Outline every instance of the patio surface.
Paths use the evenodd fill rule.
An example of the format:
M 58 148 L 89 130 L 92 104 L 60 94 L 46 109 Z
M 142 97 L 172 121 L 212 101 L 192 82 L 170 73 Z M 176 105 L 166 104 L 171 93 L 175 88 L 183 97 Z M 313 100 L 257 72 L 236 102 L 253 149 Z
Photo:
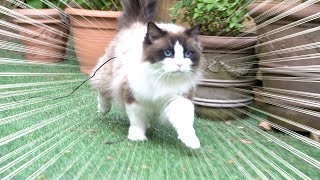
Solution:
M 100 179 L 104 178 L 117 179 L 250 179 L 320 179 L 320 162 L 319 144 L 303 136 L 292 132 L 288 135 L 278 131 L 263 131 L 258 126 L 260 120 L 254 117 L 225 121 L 221 119 L 210 120 L 197 118 L 195 124 L 195 128 L 202 145 L 200 150 L 190 150 L 177 140 L 175 131 L 167 125 L 154 122 L 148 134 L 149 141 L 145 142 L 132 142 L 126 139 L 128 126 L 128 121 L 126 117 L 118 112 L 112 112 L 106 116 L 101 115 L 96 112 L 96 95 L 87 83 L 74 94 L 69 97 L 56 100 L 50 98 L 68 94 L 87 77 L 79 72 L 76 60 L 66 60 L 61 64 L 38 65 L 25 63 L 19 53 L 1 50 L 0 55 L 0 166 L 0 179 L 12 178 L 17 179 L 54 179 L 58 178 L 69 179 Z M 255 114 L 262 118 L 267 118 L 260 114 Z

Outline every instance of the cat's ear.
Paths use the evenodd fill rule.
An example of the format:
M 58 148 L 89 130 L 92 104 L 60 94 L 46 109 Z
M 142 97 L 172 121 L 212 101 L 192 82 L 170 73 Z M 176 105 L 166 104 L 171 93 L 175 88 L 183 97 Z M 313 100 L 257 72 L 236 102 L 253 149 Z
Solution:
M 197 39 L 197 37 L 200 33 L 201 25 L 199 24 L 191 28 L 186 30 L 185 33 L 189 36 L 194 38 Z
M 151 22 L 149 22 L 147 26 L 147 36 L 146 34 L 148 41 L 152 43 L 155 40 L 162 37 L 166 34 L 166 31 L 161 30 L 155 23 Z

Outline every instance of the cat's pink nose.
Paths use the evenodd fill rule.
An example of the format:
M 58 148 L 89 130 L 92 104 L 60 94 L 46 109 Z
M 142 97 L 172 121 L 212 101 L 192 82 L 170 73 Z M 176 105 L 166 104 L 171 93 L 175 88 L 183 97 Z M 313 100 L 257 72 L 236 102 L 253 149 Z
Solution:
M 183 64 L 178 64 L 176 65 L 180 68 L 182 65 Z

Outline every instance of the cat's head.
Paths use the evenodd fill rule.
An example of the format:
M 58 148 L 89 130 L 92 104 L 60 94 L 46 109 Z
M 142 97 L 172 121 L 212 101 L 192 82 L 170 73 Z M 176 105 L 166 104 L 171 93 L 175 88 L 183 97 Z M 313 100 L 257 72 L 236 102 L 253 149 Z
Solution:
M 199 33 L 200 29 L 199 25 L 189 29 L 186 29 L 179 26 L 173 25 L 163 25 L 159 24 L 158 27 L 155 23 L 149 22 L 147 28 L 147 32 L 145 37 L 143 46 L 144 52 L 144 60 L 149 62 L 160 71 L 169 74 L 176 76 L 188 74 L 195 74 L 198 68 L 200 61 L 201 53 L 201 49 L 197 37 Z

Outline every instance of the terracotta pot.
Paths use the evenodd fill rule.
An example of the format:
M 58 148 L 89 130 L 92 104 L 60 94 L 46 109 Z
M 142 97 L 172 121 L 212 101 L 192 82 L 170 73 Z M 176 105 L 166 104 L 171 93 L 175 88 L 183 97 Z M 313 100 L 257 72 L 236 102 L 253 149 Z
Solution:
M 312 5 L 256 30 L 259 36 L 258 44 L 256 47 L 256 52 L 260 60 L 260 70 L 262 74 L 263 84 L 264 88 L 260 90 L 260 94 L 257 98 L 265 103 L 261 104 L 262 110 L 278 115 L 282 117 L 314 128 L 319 129 L 320 127 L 317 115 L 311 115 L 306 113 L 298 112 L 297 109 L 314 112 L 313 114 L 320 114 L 320 109 L 309 105 L 314 101 L 318 102 L 320 101 L 311 96 L 306 96 L 305 93 L 314 93 L 314 95 L 319 95 L 320 83 L 320 73 L 314 70 L 313 66 L 320 65 L 320 60 L 319 56 L 312 55 L 320 52 L 320 47 L 316 46 L 312 48 L 302 48 L 289 52 L 282 49 L 284 49 L 311 44 L 316 42 L 320 42 L 320 30 L 290 38 L 284 38 L 291 35 L 315 28 L 320 26 L 320 18 L 316 19 L 273 34 L 269 33 L 284 26 L 320 12 L 320 5 Z M 292 125 L 291 125 L 271 116 L 267 116 L 269 120 L 282 125 L 290 129 L 300 131 L 308 131 Z M 256 17 L 268 10 L 278 5 L 277 3 L 270 3 L 253 13 L 251 17 Z M 296 4 L 286 7 L 279 11 L 274 12 L 268 19 L 272 18 L 295 7 L 300 4 Z M 256 3 L 250 5 L 248 9 L 252 10 L 260 4 Z M 294 98 L 301 100 L 300 102 L 292 102 L 285 99 Z M 263 22 L 256 22 L 258 26 Z M 288 94 L 285 92 L 291 92 Z M 266 36 L 267 33 L 270 35 Z M 281 38 L 284 40 L 279 40 Z
M 233 108 L 243 107 L 253 102 L 253 95 L 240 90 L 251 90 L 251 85 L 255 84 L 256 65 L 253 62 L 258 60 L 255 58 L 246 58 L 249 56 L 254 54 L 254 46 L 256 42 L 256 37 L 230 37 L 208 36 L 200 36 L 199 38 L 204 48 L 203 53 L 202 65 L 203 78 L 199 84 L 195 93 L 194 102 L 196 106 L 196 113 L 200 116 L 213 119 L 219 119 L 219 115 L 223 119 L 235 119 L 224 113 L 220 113 L 225 110 L 234 115 L 240 116 L 244 115 Z M 242 49 L 247 48 L 246 51 Z
M 19 33 L 20 35 L 34 39 L 43 42 L 41 43 L 33 42 L 25 40 L 22 40 L 22 44 L 24 45 L 25 49 L 25 59 L 30 61 L 51 62 L 59 62 L 63 60 L 66 52 L 66 46 L 67 38 L 69 31 L 68 26 L 63 26 L 63 23 L 59 15 L 59 11 L 55 9 L 36 9 L 38 10 L 30 9 L 14 9 L 14 11 L 18 13 L 37 21 L 33 23 L 29 21 L 26 22 L 18 19 L 14 19 L 13 21 L 22 27 L 32 31 L 32 34 L 21 31 Z M 51 29 L 45 26 L 51 27 Z
M 89 10 L 69 8 L 65 8 L 65 12 L 70 15 L 70 22 L 74 40 L 74 45 L 79 63 L 81 72 L 88 74 L 90 74 L 92 69 L 97 63 L 98 59 L 103 55 L 108 44 L 110 43 L 117 32 L 117 19 L 121 14 L 121 12 L 115 11 L 107 11 Z

